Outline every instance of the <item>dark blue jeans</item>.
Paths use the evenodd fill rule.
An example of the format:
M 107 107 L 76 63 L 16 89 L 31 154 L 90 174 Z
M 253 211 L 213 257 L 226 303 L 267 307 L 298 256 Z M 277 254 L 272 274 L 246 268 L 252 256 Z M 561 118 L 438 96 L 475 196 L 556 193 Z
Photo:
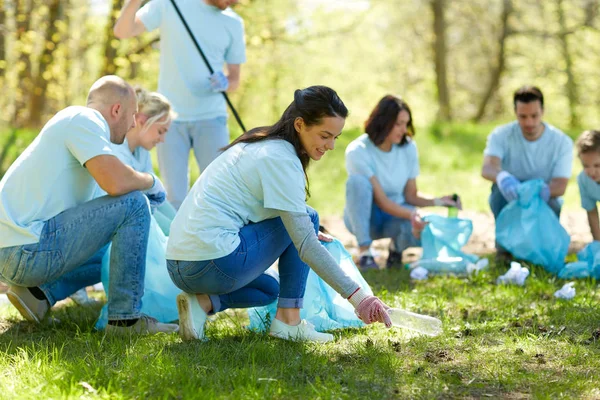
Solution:
M 244 226 L 239 233 L 241 243 L 231 254 L 214 260 L 190 261 L 167 260 L 167 266 L 171 277 L 176 286 L 187 293 L 206 294 L 210 296 L 214 313 L 230 308 L 247 308 L 268 305 L 279 297 L 278 308 L 302 308 L 309 266 L 302 261 L 280 218 L 275 218 Z M 319 225 L 319 217 L 314 209 L 306 207 L 317 234 Z M 266 270 L 279 258 L 279 282 L 271 270 Z

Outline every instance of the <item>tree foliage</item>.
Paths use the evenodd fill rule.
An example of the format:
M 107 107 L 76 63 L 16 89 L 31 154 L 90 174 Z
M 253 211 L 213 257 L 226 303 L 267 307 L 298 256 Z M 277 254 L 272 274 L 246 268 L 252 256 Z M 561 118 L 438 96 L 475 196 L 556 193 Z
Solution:
M 294 89 L 314 84 L 325 84 L 336 88 L 351 110 L 350 124 L 361 125 L 377 100 L 386 93 L 400 94 L 411 104 L 418 125 L 436 120 L 479 121 L 509 118 L 512 111 L 510 101 L 512 92 L 522 84 L 537 84 L 547 96 L 547 118 L 564 127 L 590 127 L 600 123 L 597 108 L 600 103 L 600 77 L 596 72 L 600 57 L 599 0 L 556 0 L 544 2 L 516 2 L 512 0 L 413 0 L 402 2 L 394 0 L 349 0 L 345 1 L 241 0 L 235 9 L 246 21 L 247 62 L 242 69 L 242 86 L 231 97 L 248 127 L 273 122 L 291 100 Z M 119 41 L 113 36 L 112 27 L 122 5 L 119 0 L 104 0 L 104 11 L 93 8 L 89 0 L 0 0 L 0 86 L 4 95 L 0 97 L 0 119 L 5 127 L 37 129 L 56 111 L 70 104 L 82 104 L 90 84 L 102 74 L 116 73 L 133 82 L 155 90 L 158 71 L 159 32 L 148 32 L 137 38 Z

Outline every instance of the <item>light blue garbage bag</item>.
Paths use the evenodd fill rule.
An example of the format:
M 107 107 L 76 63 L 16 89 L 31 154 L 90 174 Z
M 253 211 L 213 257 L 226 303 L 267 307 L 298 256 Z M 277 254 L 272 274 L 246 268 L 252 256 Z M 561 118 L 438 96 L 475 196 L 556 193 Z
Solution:
M 352 327 L 361 327 L 365 324 L 357 317 L 351 304 L 326 283 L 311 269 L 308 276 L 304 300 L 304 306 L 301 310 L 300 317 L 313 324 L 317 331 L 324 331 Z M 351 256 L 338 239 L 334 239 L 331 243 L 321 242 L 349 277 L 354 279 L 368 294 L 373 295 L 372 291 L 353 261 Z M 250 321 L 249 329 L 260 332 L 267 331 L 276 312 L 277 302 L 273 302 L 269 305 L 247 309 Z
M 509 203 L 501 212 L 496 221 L 496 241 L 516 258 L 528 261 L 532 263 L 542 265 L 547 271 L 557 274 L 563 268 L 570 241 L 570 237 L 566 231 L 561 225 L 556 215 L 540 196 L 540 191 L 544 183 L 541 179 L 537 179 L 524 182 L 520 186 L 518 192 L 518 199 Z
M 181 291 L 173 283 L 168 273 L 165 254 L 166 251 L 167 239 L 154 217 L 152 217 L 149 234 L 146 262 L 146 269 L 144 282 L 145 286 L 142 304 L 141 312 L 162 322 L 171 322 L 178 319 L 178 313 L 176 303 L 176 297 Z M 108 298 L 109 278 L 110 246 L 102 261 L 101 279 Z M 95 326 L 96 329 L 101 330 L 105 328 L 108 320 L 108 305 L 105 305 L 102 309 L 100 316 Z
M 421 233 L 421 240 L 423 251 L 422 258 L 411 265 L 414 267 L 422 267 L 433 273 L 450 273 L 459 275 L 466 273 L 467 265 L 479 261 L 477 256 L 465 253 L 461 249 L 468 242 L 473 230 L 472 221 L 467 219 L 453 218 L 449 218 L 438 215 L 429 215 L 424 217 L 428 224 Z
M 600 279 L 600 242 L 594 240 L 593 242 L 584 247 L 577 255 L 578 261 L 566 264 L 558 273 L 558 277 L 563 279 L 584 278 L 591 277 L 595 279 Z

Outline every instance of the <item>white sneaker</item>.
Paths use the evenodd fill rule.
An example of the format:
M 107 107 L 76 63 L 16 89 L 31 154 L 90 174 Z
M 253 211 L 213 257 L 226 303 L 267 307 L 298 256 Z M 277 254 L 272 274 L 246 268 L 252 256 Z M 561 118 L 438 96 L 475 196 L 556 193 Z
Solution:
M 179 317 L 179 335 L 184 340 L 200 340 L 204 339 L 204 329 L 207 317 L 207 315 L 198 302 L 195 294 L 189 294 L 182 291 L 177 297 L 177 305 Z
M 78 305 L 86 307 L 91 306 L 95 306 L 99 304 L 99 302 L 95 299 L 89 297 L 85 288 L 82 288 L 76 292 L 71 295 L 70 298 Z
M 300 341 L 307 341 L 326 342 L 333 341 L 334 337 L 332 334 L 317 332 L 312 324 L 305 320 L 301 320 L 299 324 L 294 326 L 286 324 L 278 319 L 274 319 L 270 328 L 270 336 L 276 337 L 287 340 Z

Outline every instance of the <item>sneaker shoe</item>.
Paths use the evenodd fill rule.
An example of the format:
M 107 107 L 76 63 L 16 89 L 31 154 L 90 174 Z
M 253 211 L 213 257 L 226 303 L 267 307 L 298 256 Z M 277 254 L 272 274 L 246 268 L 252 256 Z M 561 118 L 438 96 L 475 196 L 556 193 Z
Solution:
M 77 305 L 78 305 L 86 307 L 90 306 L 94 306 L 100 303 L 95 299 L 89 297 L 85 288 L 83 288 L 69 296 Z
M 177 305 L 180 325 L 179 334 L 182 340 L 203 340 L 205 336 L 204 329 L 207 318 L 207 314 L 199 304 L 195 294 L 191 294 L 182 292 L 177 297 Z
M 39 300 L 25 287 L 15 286 L 13 285 L 8 288 L 7 297 L 12 304 L 26 320 L 37 323 L 39 323 L 45 318 L 51 306 L 47 300 Z
M 379 267 L 375 261 L 374 257 L 369 254 L 365 254 L 360 257 L 358 266 L 361 271 L 365 271 L 375 269 L 379 270 Z
M 314 325 L 303 319 L 299 324 L 294 326 L 286 324 L 278 319 L 274 319 L 270 328 L 270 336 L 277 337 L 285 340 L 300 341 L 310 341 L 321 342 L 323 343 L 333 341 L 334 337 L 332 334 L 322 333 L 315 330 Z
M 142 314 L 136 323 L 130 326 L 117 326 L 109 324 L 107 325 L 105 330 L 107 335 L 118 336 L 141 335 L 155 334 L 163 332 L 164 333 L 172 333 L 177 332 L 179 328 L 177 324 L 172 324 L 162 323 L 155 319 L 146 315 Z
M 390 248 L 388 257 L 386 261 L 386 268 L 390 268 L 396 266 L 401 266 L 402 264 L 402 253 L 391 249 Z

